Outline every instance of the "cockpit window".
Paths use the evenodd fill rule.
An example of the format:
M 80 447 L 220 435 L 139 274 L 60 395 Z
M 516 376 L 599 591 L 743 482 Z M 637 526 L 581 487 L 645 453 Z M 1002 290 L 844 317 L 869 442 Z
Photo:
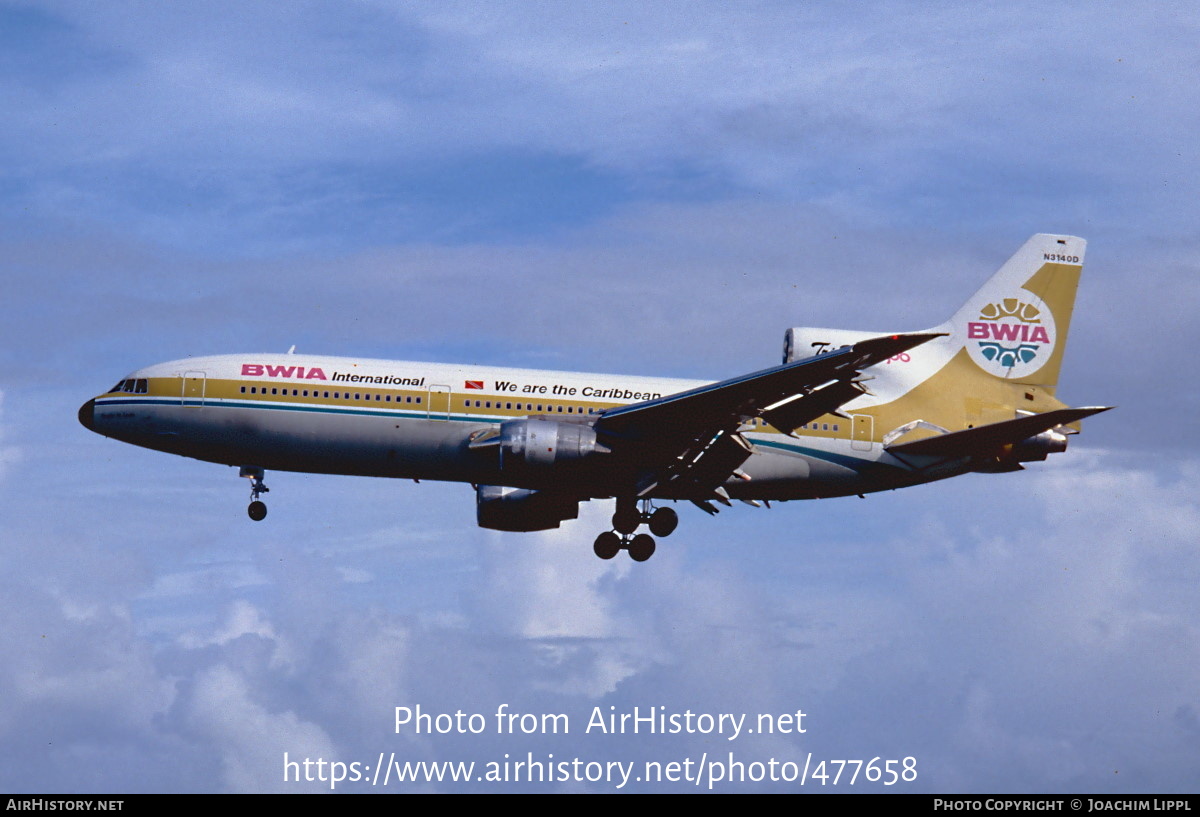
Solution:
M 148 379 L 137 379 L 129 378 L 118 382 L 108 393 L 118 392 L 143 394 L 148 393 Z

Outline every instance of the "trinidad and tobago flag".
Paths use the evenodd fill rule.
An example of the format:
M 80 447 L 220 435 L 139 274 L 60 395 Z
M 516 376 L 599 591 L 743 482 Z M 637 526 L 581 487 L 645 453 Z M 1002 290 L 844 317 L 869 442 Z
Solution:
M 464 388 L 468 390 L 482 390 L 484 387 L 484 381 L 474 380 L 468 380 L 464 382 Z

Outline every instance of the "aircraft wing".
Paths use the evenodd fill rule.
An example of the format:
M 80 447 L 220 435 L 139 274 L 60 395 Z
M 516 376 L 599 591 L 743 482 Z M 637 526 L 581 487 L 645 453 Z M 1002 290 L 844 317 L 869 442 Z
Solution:
M 941 335 L 934 333 L 881 336 L 817 356 L 776 366 L 657 399 L 603 411 L 595 423 L 595 430 L 615 450 L 635 451 L 639 472 L 636 494 L 643 497 L 659 486 L 670 485 L 673 492 L 698 500 L 727 501 L 720 487 L 750 455 L 751 447 L 736 431 L 745 421 L 760 417 L 789 431 L 818 416 L 832 411 L 865 391 L 858 383 L 863 370 Z

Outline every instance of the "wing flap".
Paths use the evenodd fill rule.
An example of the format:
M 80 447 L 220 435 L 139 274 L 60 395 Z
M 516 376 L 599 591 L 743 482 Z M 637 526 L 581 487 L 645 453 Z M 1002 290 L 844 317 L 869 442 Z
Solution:
M 833 414 L 844 404 L 858 397 L 866 391 L 856 379 L 832 382 L 808 395 L 804 395 L 762 413 L 762 418 L 776 428 L 788 432 L 792 431 L 826 414 Z
M 778 366 L 660 398 L 609 410 L 598 416 L 593 427 L 618 458 L 623 455 L 634 475 L 630 489 L 635 496 L 666 495 L 686 498 L 715 511 L 712 501 L 728 504 L 721 486 L 738 471 L 753 450 L 737 430 L 747 420 L 770 415 L 781 424 L 796 422 L 788 430 L 836 408 L 864 391 L 858 383 L 862 370 L 941 335 L 930 333 L 876 337 L 818 356 Z

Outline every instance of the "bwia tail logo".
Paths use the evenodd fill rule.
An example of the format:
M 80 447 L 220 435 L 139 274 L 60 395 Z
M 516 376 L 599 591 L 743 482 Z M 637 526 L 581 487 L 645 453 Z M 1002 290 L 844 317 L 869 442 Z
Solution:
M 966 347 L 973 360 L 984 370 L 1000 377 L 1017 378 L 1033 374 L 1045 364 L 1053 351 L 1056 334 L 1053 315 L 1040 298 L 1025 290 L 1020 290 L 1019 296 L 986 302 L 979 310 L 979 320 L 968 322 Z

